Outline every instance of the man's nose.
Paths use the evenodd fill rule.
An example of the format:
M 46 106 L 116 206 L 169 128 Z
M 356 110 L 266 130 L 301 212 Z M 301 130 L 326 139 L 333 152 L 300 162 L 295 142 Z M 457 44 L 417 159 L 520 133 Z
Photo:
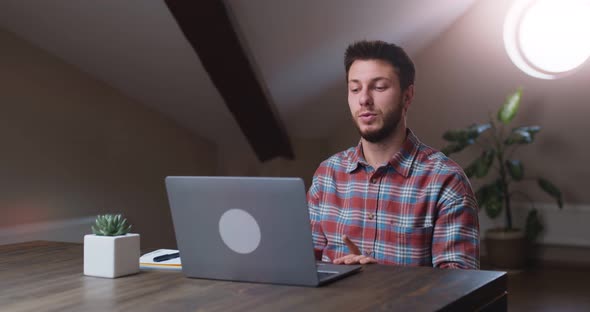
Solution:
M 360 95 L 359 96 L 359 104 L 362 106 L 369 106 L 373 104 L 372 98 L 370 93 L 369 93 L 367 89 L 363 89 L 365 90 L 362 90 Z

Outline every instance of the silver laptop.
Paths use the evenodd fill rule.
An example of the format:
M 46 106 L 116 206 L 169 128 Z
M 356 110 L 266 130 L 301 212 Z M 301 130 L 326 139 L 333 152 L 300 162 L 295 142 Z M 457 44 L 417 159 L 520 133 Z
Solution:
M 187 277 L 226 280 L 309 286 L 318 286 L 354 273 L 361 269 L 361 265 L 339 265 L 315 262 L 310 222 L 303 181 L 298 178 L 213 177 L 166 177 L 166 185 L 178 247 L 182 261 L 182 270 Z

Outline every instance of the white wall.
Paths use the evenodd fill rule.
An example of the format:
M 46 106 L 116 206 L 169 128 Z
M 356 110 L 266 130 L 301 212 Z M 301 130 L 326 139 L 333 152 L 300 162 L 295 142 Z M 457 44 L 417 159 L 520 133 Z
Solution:
M 535 144 L 521 148 L 517 155 L 524 161 L 527 177 L 545 176 L 560 187 L 564 195 L 565 209 L 558 210 L 551 198 L 539 190 L 535 183 L 525 183 L 520 188 L 533 196 L 536 206 L 541 210 L 547 230 L 540 239 L 541 244 L 590 247 L 590 232 L 584 225 L 590 218 L 590 193 L 587 189 L 590 178 L 590 167 L 584 165 L 590 157 L 590 148 L 585 137 L 589 129 L 586 119 L 590 114 L 590 87 L 590 62 L 573 75 L 554 81 L 541 80 L 527 76 L 512 64 L 504 50 L 502 36 L 504 17 L 512 0 L 480 0 L 462 17 L 432 43 L 413 57 L 417 67 L 416 99 L 410 110 L 408 121 L 409 125 L 423 142 L 436 148 L 443 148 L 442 134 L 446 129 L 463 127 L 475 122 L 485 122 L 490 112 L 494 114 L 508 95 L 518 87 L 523 87 L 524 93 L 521 109 L 513 125 L 536 124 L 543 126 Z M 339 118 L 337 132 L 329 138 L 310 140 L 294 138 L 297 160 L 293 162 L 278 160 L 265 164 L 259 164 L 248 147 L 233 146 L 222 148 L 219 173 L 229 175 L 243 175 L 300 176 L 309 181 L 315 169 L 321 161 L 332 154 L 358 143 L 358 135 L 348 118 Z M 489 220 L 482 211 L 481 216 L 482 233 L 489 228 L 502 225 L 503 219 Z M 526 204 L 515 202 L 515 224 L 522 227 Z M 473 150 L 452 157 L 464 166 L 477 153 Z M 345 93 L 346 87 L 343 80 L 340 88 L 342 92 L 341 106 L 334 105 L 335 110 L 347 110 Z M 301 127 L 306 127 L 306 121 L 300 117 L 296 123 Z M 474 181 L 475 189 L 480 185 L 478 181 Z
M 35 239 L 82 241 L 82 234 L 90 232 L 89 225 L 96 214 L 110 212 L 123 213 L 134 226 L 133 231 L 142 234 L 142 248 L 175 246 L 175 242 L 163 180 L 166 175 L 214 174 L 217 166 L 215 145 L 189 133 L 161 115 L 130 99 L 118 91 L 5 31 L 0 30 L 0 128 L 0 244 Z
M 590 232 L 584 224 L 590 221 L 590 194 L 587 190 L 590 177 L 590 167 L 584 165 L 590 157 L 590 145 L 586 144 L 586 134 L 590 129 L 587 119 L 590 114 L 590 61 L 574 74 L 558 80 L 548 81 L 530 77 L 523 73 L 512 64 L 504 50 L 502 35 L 504 16 L 512 2 L 508 0 L 480 0 L 470 10 L 432 43 L 416 55 L 411 55 L 417 67 L 416 98 L 409 112 L 408 124 L 424 143 L 440 149 L 445 145 L 441 135 L 445 130 L 467 126 L 475 122 L 486 122 L 490 112 L 494 115 L 507 96 L 518 87 L 523 87 L 523 98 L 520 112 L 512 124 L 517 125 L 537 124 L 543 127 L 534 144 L 520 148 L 516 155 L 524 161 L 527 176 L 533 178 L 540 176 L 546 177 L 560 187 L 564 195 L 565 205 L 564 210 L 559 210 L 551 198 L 540 190 L 534 181 L 524 182 L 519 189 L 527 192 L 534 200 L 535 206 L 540 209 L 547 229 L 538 242 L 548 245 L 554 245 L 590 247 Z M 330 155 L 358 143 L 358 134 L 348 119 L 341 119 L 339 123 L 339 131 L 325 141 L 325 155 Z M 528 204 L 515 202 L 515 226 L 523 226 Z M 503 218 L 491 220 L 482 212 L 480 216 L 483 234 L 490 227 L 502 226 Z M 477 148 L 452 156 L 465 167 L 478 152 Z M 347 109 L 345 102 L 346 87 L 343 81 L 341 88 L 343 95 L 342 109 Z M 481 181 L 473 181 L 476 190 Z
M 530 77 L 523 73 L 512 64 L 504 49 L 502 36 L 504 17 L 512 1 L 506 0 L 481 0 L 447 31 L 415 58 L 417 69 L 416 100 L 410 111 L 409 124 L 423 141 L 440 149 L 444 144 L 441 135 L 446 129 L 463 127 L 475 122 L 486 122 L 489 111 L 494 114 L 507 96 L 519 86 L 523 87 L 523 98 L 520 111 L 512 124 L 517 125 L 537 124 L 543 127 L 534 144 L 522 147 L 515 155 L 524 161 L 526 175 L 530 177 L 544 176 L 560 187 L 564 195 L 565 207 L 559 212 L 551 198 L 540 191 L 534 182 L 523 183 L 519 188 L 529 193 L 543 213 L 547 230 L 541 242 L 546 244 L 590 246 L 590 233 L 584 224 L 590 221 L 590 193 L 587 188 L 590 177 L 590 167 L 585 165 L 590 157 L 590 146 L 586 137 L 590 128 L 586 117 L 590 115 L 590 87 L 590 61 L 574 74 L 557 80 L 542 80 Z M 475 155 L 475 150 L 454 157 L 464 166 Z M 482 230 L 502 223 L 490 220 L 482 213 Z M 516 225 L 522 226 L 524 222 L 518 220 Z M 476 189 L 481 182 L 474 181 Z M 517 209 L 517 214 L 525 210 Z
M 258 161 L 251 148 L 244 143 L 246 141 L 236 141 L 232 146 L 221 146 L 219 150 L 219 165 L 218 172 L 220 175 L 233 176 L 256 176 L 279 177 L 299 177 L 303 179 L 308 189 L 311 184 L 312 176 L 321 162 L 333 154 L 328 140 L 322 139 L 296 138 L 291 138 L 291 143 L 296 157 L 293 161 L 282 158 L 278 158 L 262 163 Z

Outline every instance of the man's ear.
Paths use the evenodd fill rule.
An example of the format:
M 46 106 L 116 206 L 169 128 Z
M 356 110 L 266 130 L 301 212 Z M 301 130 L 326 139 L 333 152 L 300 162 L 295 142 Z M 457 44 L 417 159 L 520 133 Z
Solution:
M 414 85 L 412 84 L 405 89 L 403 93 L 403 106 L 405 110 L 407 110 L 412 102 L 413 102 L 414 96 Z

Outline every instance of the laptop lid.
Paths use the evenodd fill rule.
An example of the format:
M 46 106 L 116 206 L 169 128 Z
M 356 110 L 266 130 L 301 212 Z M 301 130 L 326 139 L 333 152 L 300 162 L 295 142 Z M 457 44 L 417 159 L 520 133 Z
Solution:
M 187 276 L 200 278 L 310 286 L 316 286 L 320 284 L 316 267 L 304 183 L 300 178 L 219 177 L 166 177 L 166 184 L 178 247 L 181 255 L 183 271 Z M 358 270 L 360 266 L 331 268 L 332 272 L 341 271 L 345 274 Z

